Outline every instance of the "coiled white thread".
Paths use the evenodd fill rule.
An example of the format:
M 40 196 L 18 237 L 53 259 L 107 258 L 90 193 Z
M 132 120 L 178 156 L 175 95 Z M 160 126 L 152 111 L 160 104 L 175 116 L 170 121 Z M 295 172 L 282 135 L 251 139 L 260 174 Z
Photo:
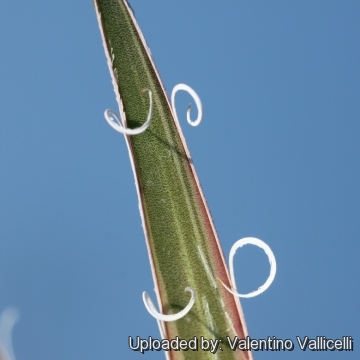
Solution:
M 229 256 L 229 261 L 230 277 L 231 281 L 232 289 L 230 289 L 223 283 L 224 287 L 230 292 L 236 296 L 245 298 L 249 298 L 254 297 L 259 295 L 268 289 L 272 283 L 275 277 L 277 269 L 276 260 L 274 255 L 270 247 L 266 243 L 259 239 L 252 237 L 247 237 L 239 240 L 235 242 L 231 249 Z M 238 248 L 239 248 L 247 244 L 251 244 L 259 247 L 263 249 L 268 257 L 270 265 L 270 273 L 268 278 L 265 283 L 261 286 L 257 290 L 247 294 L 241 294 L 237 292 L 236 282 L 235 280 L 233 260 L 235 254 Z
M 134 129 L 130 129 L 125 127 L 123 121 L 119 117 L 114 111 L 109 109 L 105 110 L 104 115 L 105 119 L 112 128 L 121 133 L 127 135 L 135 135 L 139 134 L 143 132 L 149 127 L 152 117 L 153 110 L 153 106 L 152 91 L 148 88 L 146 88 L 141 91 L 148 91 L 150 103 L 149 110 L 146 122 L 138 128 Z M 199 97 L 193 89 L 187 85 L 183 84 L 178 84 L 173 88 L 171 98 L 171 105 L 175 116 L 178 121 L 175 103 L 175 95 L 177 91 L 182 90 L 188 92 L 193 98 L 195 102 L 198 109 L 198 118 L 193 122 L 190 118 L 191 103 L 187 110 L 187 120 L 190 125 L 194 126 L 198 126 L 202 119 L 203 114 L 201 101 Z
M 193 306 L 195 302 L 196 297 L 196 293 L 195 290 L 190 287 L 186 287 L 185 290 L 186 291 L 191 293 L 191 297 L 189 302 L 184 309 L 179 312 L 175 314 L 170 314 L 168 315 L 160 313 L 156 310 L 155 306 L 150 297 L 144 290 L 143 294 L 143 299 L 145 306 L 148 311 L 154 318 L 158 320 L 167 322 L 170 321 L 174 321 L 178 320 L 187 315 Z
M 148 91 L 149 95 L 149 102 L 150 100 L 149 110 L 146 122 L 141 126 L 138 128 L 134 129 L 130 129 L 125 127 L 123 121 L 119 119 L 118 115 L 113 111 L 109 109 L 105 110 L 104 114 L 105 118 L 111 127 L 117 131 L 123 134 L 128 135 L 135 135 L 139 134 L 143 132 L 147 129 L 150 124 L 152 116 L 153 111 L 153 107 L 152 92 L 149 88 L 145 88 L 141 92 Z
M 192 88 L 185 84 L 178 84 L 173 88 L 171 98 L 171 103 L 174 113 L 177 119 L 177 115 L 175 103 L 175 94 L 180 90 L 182 90 L 188 92 L 193 98 L 196 104 L 198 111 L 198 116 L 196 120 L 194 121 L 191 120 L 190 117 L 191 104 L 189 104 L 189 106 L 187 110 L 187 120 L 190 125 L 194 126 L 198 126 L 200 123 L 202 119 L 203 114 L 201 101 L 198 95 L 197 94 Z

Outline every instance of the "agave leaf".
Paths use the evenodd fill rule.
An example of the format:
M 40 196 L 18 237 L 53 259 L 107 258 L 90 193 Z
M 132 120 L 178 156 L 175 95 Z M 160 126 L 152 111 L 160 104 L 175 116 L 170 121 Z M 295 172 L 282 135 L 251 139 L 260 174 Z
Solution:
M 19 319 L 19 313 L 17 309 L 12 307 L 7 307 L 0 315 L 0 360 L 15 360 L 12 344 L 12 331 L 14 326 Z
M 221 349 L 215 355 L 220 359 L 252 359 L 251 352 L 230 349 L 226 337 L 236 337 L 243 338 L 248 334 L 239 300 L 225 289 L 221 282 L 230 287 L 229 276 L 214 225 L 180 127 L 176 119 L 144 38 L 138 26 L 131 9 L 125 0 L 94 0 L 97 15 L 112 79 L 121 115 L 129 128 L 139 127 L 146 119 L 149 107 L 149 97 L 140 90 L 144 88 L 151 89 L 153 96 L 153 114 L 151 124 L 145 132 L 134 136 L 125 136 L 127 142 L 139 197 L 140 209 L 160 310 L 166 314 L 177 313 L 189 303 L 189 294 L 183 290 L 189 286 L 196 291 L 196 301 L 190 312 L 180 320 L 165 323 L 165 337 L 172 340 L 177 336 L 182 339 L 203 338 L 222 340 Z M 172 351 L 166 354 L 170 359 L 214 359 L 214 354 L 204 351 Z

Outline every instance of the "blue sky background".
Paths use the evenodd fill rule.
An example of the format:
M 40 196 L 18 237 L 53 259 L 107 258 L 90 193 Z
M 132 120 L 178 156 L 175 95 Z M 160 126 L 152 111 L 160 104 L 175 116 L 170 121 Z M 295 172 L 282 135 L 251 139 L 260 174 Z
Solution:
M 327 0 L 279 1 L 206 1 L 130 0 L 168 92 L 178 83 L 183 82 L 194 88 L 203 100 L 204 122 L 197 128 L 188 127 L 185 117 L 189 96 L 180 92 L 177 99 L 183 129 L 227 258 L 232 244 L 241 237 L 256 236 L 270 245 L 277 259 L 278 273 L 272 287 L 258 298 L 241 300 L 252 338 L 276 337 L 296 341 L 296 336 L 326 336 L 334 339 L 348 334 L 354 338 L 355 352 L 301 352 L 296 345 L 293 352 L 257 352 L 254 359 L 358 359 L 360 338 L 359 313 L 360 138 L 360 2 Z M 12 304 L 20 310 L 21 318 L 14 330 L 14 348 L 17 360 L 165 359 L 163 354 L 155 352 L 142 355 L 128 349 L 127 336 L 159 337 L 155 320 L 147 313 L 140 296 L 145 289 L 154 297 L 153 286 L 133 178 L 124 139 L 109 127 L 103 117 L 105 108 L 117 109 L 92 1 L 33 1 L 7 1 L 2 4 L 0 15 L 0 310 Z M 235 262 L 238 288 L 243 292 L 253 291 L 264 282 L 268 274 L 268 262 L 262 250 L 248 246 L 237 253 Z

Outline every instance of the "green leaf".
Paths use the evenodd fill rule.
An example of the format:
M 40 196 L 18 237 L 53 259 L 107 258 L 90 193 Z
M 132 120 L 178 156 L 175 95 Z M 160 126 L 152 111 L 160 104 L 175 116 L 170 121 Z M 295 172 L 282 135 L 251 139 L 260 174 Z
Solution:
M 244 338 L 247 334 L 246 326 L 239 301 L 225 289 L 222 283 L 231 288 L 227 269 L 213 222 L 180 127 L 174 115 L 164 88 L 145 41 L 129 6 L 125 0 L 94 0 L 95 6 L 114 87 L 122 118 L 126 118 L 127 127 L 134 128 L 141 126 L 147 117 L 149 108 L 149 96 L 140 90 L 144 88 L 151 89 L 153 96 L 153 114 L 151 123 L 146 131 L 138 135 L 126 136 L 130 157 L 134 171 L 145 235 L 158 298 L 161 305 L 160 311 L 165 314 L 177 313 L 187 305 L 190 297 L 189 293 L 184 291 L 187 286 L 196 290 L 196 301 L 190 312 L 179 320 L 165 323 L 166 338 L 173 339 L 177 336 L 182 339 L 202 338 L 222 340 L 221 347 L 216 353 L 217 359 L 252 359 L 251 352 L 230 349 L 227 338 Z M 202 351 L 174 351 L 166 354 L 170 359 L 213 359 L 214 355 L 209 351 Z

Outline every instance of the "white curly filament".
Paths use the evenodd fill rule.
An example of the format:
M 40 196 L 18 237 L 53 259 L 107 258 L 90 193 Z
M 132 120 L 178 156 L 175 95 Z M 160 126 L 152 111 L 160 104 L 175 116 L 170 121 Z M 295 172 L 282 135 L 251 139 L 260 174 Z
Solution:
M 193 306 L 196 298 L 196 294 L 195 290 L 190 287 L 186 287 L 185 290 L 186 291 L 191 293 L 191 298 L 189 302 L 185 308 L 179 312 L 175 314 L 171 314 L 167 315 L 159 313 L 156 309 L 155 306 L 150 297 L 144 290 L 143 294 L 143 300 L 146 308 L 151 315 L 158 320 L 167 322 L 170 321 L 174 321 L 178 320 L 187 315 Z
M 175 103 L 175 95 L 177 91 L 182 90 L 188 92 L 193 98 L 196 104 L 198 111 L 198 115 L 197 120 L 193 121 L 190 119 L 190 115 L 191 103 L 189 106 L 187 112 L 187 120 L 190 125 L 194 126 L 198 126 L 200 123 L 202 119 L 203 114 L 202 109 L 202 104 L 200 98 L 192 88 L 185 84 L 178 84 L 173 88 L 171 96 L 171 104 L 175 115 L 178 121 Z
M 230 277 L 233 289 L 229 289 L 225 284 L 223 284 L 226 289 L 230 292 L 236 296 L 245 298 L 249 298 L 254 297 L 259 295 L 268 289 L 272 283 L 275 277 L 277 269 L 276 260 L 274 255 L 270 247 L 266 243 L 259 239 L 252 237 L 247 237 L 239 240 L 235 242 L 231 249 L 229 256 L 229 261 Z M 233 258 L 237 250 L 238 249 L 247 244 L 251 244 L 259 247 L 263 249 L 268 257 L 270 265 L 270 273 L 265 283 L 261 286 L 257 290 L 247 294 L 239 294 L 236 290 L 236 284 L 234 272 Z
M 153 108 L 152 91 L 148 88 L 142 90 L 144 93 L 144 91 L 148 91 L 149 95 L 149 102 L 150 100 L 149 110 L 146 122 L 141 126 L 139 128 L 133 129 L 126 128 L 123 123 L 115 112 L 109 109 L 105 110 L 104 115 L 106 120 L 111 127 L 117 131 L 123 134 L 128 135 L 135 135 L 139 134 L 143 132 L 147 129 L 150 124 L 152 116 Z

